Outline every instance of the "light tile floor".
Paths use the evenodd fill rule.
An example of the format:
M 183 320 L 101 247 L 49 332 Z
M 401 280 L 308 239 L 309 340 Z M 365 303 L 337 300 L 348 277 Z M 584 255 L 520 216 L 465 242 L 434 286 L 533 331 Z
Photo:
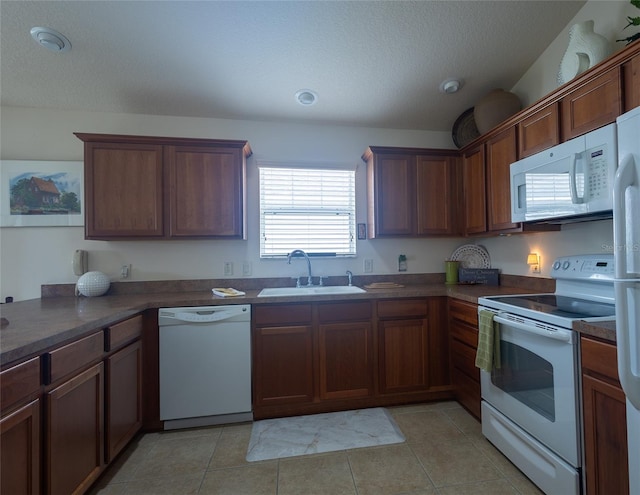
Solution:
M 148 494 L 265 495 L 473 495 L 542 494 L 533 484 L 482 436 L 479 422 L 454 401 L 389 408 L 406 439 L 406 443 L 250 463 L 245 458 L 251 432 L 251 424 L 245 424 L 146 434 L 134 441 L 106 472 L 91 491 L 92 495 Z

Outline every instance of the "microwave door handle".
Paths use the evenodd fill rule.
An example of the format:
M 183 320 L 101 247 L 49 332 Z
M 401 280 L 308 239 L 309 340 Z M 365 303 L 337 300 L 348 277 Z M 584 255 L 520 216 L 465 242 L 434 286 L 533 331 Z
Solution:
M 554 331 L 545 330 L 532 325 L 529 325 L 515 321 L 496 315 L 494 317 L 494 321 L 507 326 L 544 337 L 568 343 L 572 342 L 572 332 L 560 329 L 554 329 Z
M 581 154 L 573 153 L 571 158 L 569 174 L 571 199 L 572 204 L 584 204 L 584 197 L 579 197 L 577 190 L 576 163 L 578 158 Z

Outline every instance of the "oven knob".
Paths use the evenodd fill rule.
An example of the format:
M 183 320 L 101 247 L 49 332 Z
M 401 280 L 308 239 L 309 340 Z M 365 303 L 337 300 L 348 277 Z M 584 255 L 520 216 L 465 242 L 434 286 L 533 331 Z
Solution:
M 570 266 L 570 262 L 568 261 L 564 261 L 562 265 L 562 269 L 565 270 L 569 268 Z
M 552 270 L 558 270 L 560 268 L 561 264 L 559 261 L 555 261 L 552 268 L 554 269 Z

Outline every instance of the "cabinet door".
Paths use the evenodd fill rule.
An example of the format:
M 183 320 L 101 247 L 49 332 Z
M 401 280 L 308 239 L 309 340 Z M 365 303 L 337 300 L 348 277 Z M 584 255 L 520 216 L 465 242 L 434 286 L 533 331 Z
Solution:
M 464 234 L 472 234 L 483 233 L 487 231 L 485 182 L 485 156 L 484 143 L 465 153 L 463 163 L 463 184 L 464 206 Z
M 415 210 L 415 155 L 403 154 L 377 154 L 374 158 L 374 163 L 372 172 L 375 191 L 373 195 L 373 203 L 369 206 L 374 218 L 369 221 L 374 223 L 374 236 L 410 236 L 414 234 Z
M 511 223 L 510 164 L 517 160 L 516 137 L 515 127 L 510 127 L 487 141 L 486 146 L 486 154 L 488 221 L 488 230 L 493 232 L 517 228 L 519 224 Z
M 46 394 L 47 425 L 48 425 L 45 456 L 46 460 L 46 491 L 51 494 L 72 493 L 82 493 L 97 479 L 104 465 L 104 364 L 101 362 L 63 383 Z
M 114 354 L 107 359 L 107 387 L 106 410 L 106 461 L 110 462 L 126 445 L 142 427 L 142 347 L 141 342 L 137 341 Z
M 527 157 L 556 145 L 560 143 L 560 127 L 558 103 L 554 102 L 529 116 L 518 123 L 518 160 Z
M 4 494 L 32 494 L 36 495 L 41 493 L 40 482 L 40 463 L 41 453 L 40 432 L 41 428 L 40 415 L 40 400 L 38 399 L 23 406 L 0 420 L 0 472 L 0 492 Z
M 366 397 L 372 395 L 373 385 L 372 342 L 372 327 L 370 322 L 351 322 L 345 323 L 324 324 L 319 326 L 319 353 L 320 399 L 338 399 Z
M 166 146 L 166 157 L 169 168 L 171 189 L 170 194 L 170 237 L 198 237 L 196 236 L 243 238 L 244 232 L 244 190 L 245 186 L 244 161 L 242 150 L 237 148 L 186 146 Z
M 591 80 L 562 98 L 561 102 L 562 128 L 562 137 L 565 141 L 595 129 L 613 122 L 622 112 L 621 76 L 620 67 L 615 68 Z
M 455 210 L 457 198 L 457 187 L 455 181 L 455 159 L 451 157 L 434 157 L 418 155 L 416 159 L 416 198 L 417 216 L 416 235 L 450 235 L 456 233 Z
M 98 239 L 124 237 L 134 237 L 151 238 L 164 236 L 163 197 L 163 157 L 162 146 L 87 142 L 85 146 L 85 188 L 86 218 L 85 235 L 87 239 Z
M 379 337 L 378 341 L 379 349 L 379 380 L 381 393 L 393 393 L 426 390 L 429 388 L 428 364 L 428 328 L 426 319 L 408 319 L 404 320 L 381 320 L 378 324 Z
M 626 406 L 624 393 L 620 388 L 588 375 L 583 375 L 583 390 L 584 428 L 587 495 L 624 494 L 629 493 L 628 476 L 628 470 L 626 416 Z
M 313 378 L 312 326 L 308 325 L 288 326 L 256 328 L 254 332 L 254 356 L 253 383 L 254 405 L 259 406 L 310 402 L 314 399 Z
M 626 112 L 640 106 L 640 53 L 628 61 L 624 63 L 622 67 L 623 75 L 624 111 Z

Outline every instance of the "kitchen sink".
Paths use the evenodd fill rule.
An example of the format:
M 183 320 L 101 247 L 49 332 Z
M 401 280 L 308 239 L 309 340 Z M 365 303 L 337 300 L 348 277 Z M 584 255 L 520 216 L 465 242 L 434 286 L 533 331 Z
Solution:
M 365 290 L 356 286 L 318 286 L 306 287 L 290 287 L 268 288 L 262 289 L 258 296 L 259 297 L 295 296 L 326 295 L 354 294 L 367 292 Z

